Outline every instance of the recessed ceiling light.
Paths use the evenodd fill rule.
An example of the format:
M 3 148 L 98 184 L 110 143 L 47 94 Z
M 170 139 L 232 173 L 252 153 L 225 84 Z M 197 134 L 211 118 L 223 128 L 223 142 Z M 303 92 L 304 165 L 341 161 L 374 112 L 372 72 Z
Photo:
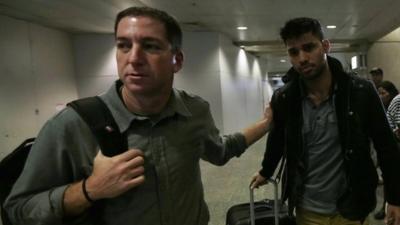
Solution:
M 336 25 L 327 25 L 326 28 L 331 29 L 335 29 L 336 27 Z
M 287 61 L 285 59 L 281 59 L 280 61 L 281 63 L 285 63 Z
M 249 29 L 245 26 L 240 26 L 236 28 L 239 30 L 245 30 Z

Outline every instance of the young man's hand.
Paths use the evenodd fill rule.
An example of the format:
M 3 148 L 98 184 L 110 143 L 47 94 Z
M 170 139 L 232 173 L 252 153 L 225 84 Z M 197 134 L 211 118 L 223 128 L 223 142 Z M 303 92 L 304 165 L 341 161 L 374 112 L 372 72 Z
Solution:
M 393 131 L 395 135 L 395 136 L 397 139 L 397 141 L 400 141 L 400 128 L 398 127 Z
M 388 204 L 387 209 L 387 211 L 385 219 L 385 223 L 388 225 L 400 225 L 400 206 L 396 206 L 394 205 Z
M 252 178 L 250 185 L 251 189 L 258 188 L 258 187 L 267 183 L 267 179 L 261 175 L 257 172 Z

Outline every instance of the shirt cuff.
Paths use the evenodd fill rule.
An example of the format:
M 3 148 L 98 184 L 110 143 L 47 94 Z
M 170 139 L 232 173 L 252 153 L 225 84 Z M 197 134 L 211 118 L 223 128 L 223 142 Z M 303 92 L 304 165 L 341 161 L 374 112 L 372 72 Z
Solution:
M 64 215 L 64 205 L 63 203 L 64 199 L 64 195 L 66 190 L 69 185 L 65 185 L 53 189 L 49 191 L 49 197 L 50 209 L 55 217 L 62 218 Z

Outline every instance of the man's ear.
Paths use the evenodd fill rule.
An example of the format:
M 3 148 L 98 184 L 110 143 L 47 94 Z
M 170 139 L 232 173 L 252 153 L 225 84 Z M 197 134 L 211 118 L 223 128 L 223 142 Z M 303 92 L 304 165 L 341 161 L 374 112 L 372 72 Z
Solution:
M 322 41 L 322 46 L 324 50 L 325 53 L 329 53 L 331 48 L 331 45 L 329 40 L 325 39 L 323 40 Z
M 179 50 L 179 51 L 176 52 L 173 57 L 172 61 L 174 72 L 175 73 L 177 73 L 181 69 L 183 65 L 184 57 L 183 52 Z

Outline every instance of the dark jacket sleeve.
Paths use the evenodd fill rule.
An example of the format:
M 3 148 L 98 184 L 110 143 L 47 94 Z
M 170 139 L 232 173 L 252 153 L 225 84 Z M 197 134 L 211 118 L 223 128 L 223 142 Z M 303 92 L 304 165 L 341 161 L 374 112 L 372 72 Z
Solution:
M 268 135 L 265 153 L 264 152 L 264 157 L 262 163 L 262 168 L 259 172 L 264 178 L 269 178 L 273 175 L 276 168 L 283 154 L 284 146 L 285 129 L 284 120 L 284 113 L 285 115 L 283 104 L 282 97 L 281 99 L 282 92 L 278 89 L 272 97 L 271 102 L 271 107 L 273 111 L 274 116 L 274 120 L 272 128 Z

